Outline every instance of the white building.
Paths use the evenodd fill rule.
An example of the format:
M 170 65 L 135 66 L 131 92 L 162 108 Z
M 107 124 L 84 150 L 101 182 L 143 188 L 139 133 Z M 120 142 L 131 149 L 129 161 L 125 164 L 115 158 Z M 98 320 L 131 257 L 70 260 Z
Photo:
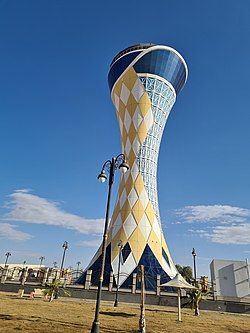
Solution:
M 213 260 L 210 265 L 211 277 L 214 293 L 215 299 L 220 300 L 245 301 L 250 302 L 250 288 L 249 263 L 246 261 L 217 260 Z

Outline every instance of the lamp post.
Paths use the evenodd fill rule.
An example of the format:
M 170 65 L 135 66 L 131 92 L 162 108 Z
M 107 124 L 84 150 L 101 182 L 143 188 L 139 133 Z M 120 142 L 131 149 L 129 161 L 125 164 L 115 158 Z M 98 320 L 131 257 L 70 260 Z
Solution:
M 66 240 L 62 246 L 64 250 L 63 253 L 63 255 L 61 264 L 60 273 L 60 278 L 62 276 L 62 272 L 65 256 L 66 251 L 68 248 L 68 243 Z
M 115 300 L 114 307 L 118 307 L 118 296 L 119 284 L 120 270 L 121 258 L 123 246 L 121 239 L 118 244 L 119 250 L 118 266 L 117 284 L 116 292 L 116 296 Z
M 46 257 L 42 256 L 39 258 L 40 262 L 40 270 L 41 268 L 42 262 L 46 259 L 44 258 Z
M 82 263 L 79 261 L 75 264 L 77 264 L 77 272 L 76 276 L 78 279 L 79 271 L 79 265 Z
M 6 256 L 5 267 L 7 265 L 8 259 L 11 255 L 11 254 L 12 253 L 8 252 L 4 255 Z
M 98 176 L 98 180 L 102 183 L 106 182 L 107 176 L 105 173 L 105 168 L 109 175 L 109 184 L 108 197 L 106 211 L 105 223 L 103 237 L 101 257 L 101 262 L 99 275 L 99 279 L 97 295 L 96 303 L 95 316 L 92 326 L 91 333 L 99 333 L 99 329 L 100 325 L 99 320 L 99 315 L 101 296 L 102 287 L 104 272 L 105 260 L 106 254 L 107 236 L 108 238 L 107 232 L 109 220 L 110 203 L 111 199 L 112 186 L 114 182 L 114 178 L 115 172 L 118 167 L 123 174 L 129 169 L 129 167 L 125 159 L 125 154 L 120 154 L 115 158 L 110 159 L 112 160 L 107 160 L 104 164 L 101 172 Z
M 194 272 L 194 281 L 196 287 L 197 276 L 196 275 L 196 253 L 194 247 L 192 251 L 193 258 Z
M 249 265 L 248 258 L 246 258 L 246 266 L 248 278 L 249 285 L 250 283 L 250 278 Z
M 57 266 L 57 262 L 55 260 L 53 263 L 54 268 L 58 267 Z

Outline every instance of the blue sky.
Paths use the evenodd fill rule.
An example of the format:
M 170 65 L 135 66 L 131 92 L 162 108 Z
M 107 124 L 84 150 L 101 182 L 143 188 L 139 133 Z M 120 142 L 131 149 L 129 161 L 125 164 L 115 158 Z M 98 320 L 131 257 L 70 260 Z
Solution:
M 181 53 L 189 66 L 189 77 L 186 85 L 180 94 L 168 120 L 162 140 L 158 166 L 158 195 L 163 229 L 174 263 L 192 266 L 192 248 L 197 249 L 197 275 L 209 274 L 209 265 L 213 258 L 224 259 L 245 260 L 250 254 L 250 132 L 249 67 L 250 4 L 249 0 L 173 1 L 128 1 L 120 3 L 116 1 L 92 1 L 88 3 L 78 0 L 0 0 L 0 151 L 1 155 L 0 172 L 0 262 L 4 262 L 6 251 L 12 252 L 9 263 L 39 263 L 39 256 L 46 256 L 45 264 L 50 265 L 56 260 L 60 265 L 62 254 L 62 244 L 66 240 L 70 243 L 64 265 L 76 267 L 76 262 L 81 260 L 81 266 L 86 267 L 101 241 L 107 196 L 107 184 L 100 185 L 96 178 L 105 160 L 120 153 L 119 129 L 107 82 L 107 76 L 112 59 L 120 51 L 130 45 L 146 42 L 171 46 Z M 119 177 L 117 172 L 113 198 L 114 203 Z

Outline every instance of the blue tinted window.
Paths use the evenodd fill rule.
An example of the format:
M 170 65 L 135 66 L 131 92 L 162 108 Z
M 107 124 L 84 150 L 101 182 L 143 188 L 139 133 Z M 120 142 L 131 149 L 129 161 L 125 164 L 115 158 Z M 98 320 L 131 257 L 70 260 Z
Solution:
M 129 243 L 127 242 L 122 251 L 122 254 L 123 262 L 125 262 L 131 252 L 131 249 Z
M 166 253 L 162 247 L 162 254 L 164 258 L 170 267 L 169 259 Z
M 148 73 L 158 75 L 164 78 L 172 84 L 175 89 L 177 96 L 180 91 L 185 83 L 186 75 L 186 71 L 185 67 L 183 63 L 180 59 L 177 54 L 167 50 L 154 50 L 146 54 L 138 60 L 134 66 L 135 71 L 138 73 Z M 141 51 L 129 53 L 118 60 L 114 64 L 111 68 L 109 74 L 108 78 L 110 89 L 111 91 L 114 84 L 119 77 L 129 65 Z
M 112 89 L 114 84 L 119 77 L 129 65 L 141 51 L 141 50 L 137 52 L 128 53 L 115 62 L 111 68 L 109 73 L 108 76 L 108 81 L 110 89 L 111 91 Z
M 177 94 L 178 94 L 185 82 L 186 72 L 185 68 L 182 61 L 180 59 L 176 54 L 170 51 L 164 50 L 155 50 L 146 54 L 140 59 L 135 63 L 134 67 L 137 73 L 149 73 L 158 75 L 164 78 L 172 84 L 175 89 Z

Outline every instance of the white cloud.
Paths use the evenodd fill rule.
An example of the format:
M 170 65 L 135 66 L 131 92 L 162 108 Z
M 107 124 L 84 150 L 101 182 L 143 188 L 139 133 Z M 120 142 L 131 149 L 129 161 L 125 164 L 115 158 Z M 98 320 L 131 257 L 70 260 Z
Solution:
M 227 205 L 209 205 L 205 206 L 199 205 L 201 206 L 185 206 L 184 208 L 176 210 L 176 214 L 179 220 L 183 223 L 190 223 L 195 224 L 199 223 L 206 224 L 206 228 L 194 228 L 188 230 L 191 232 L 204 238 L 204 237 L 215 243 L 228 244 L 250 244 L 250 210 L 245 208 L 235 207 Z
M 234 223 L 245 222 L 250 216 L 250 210 L 248 209 L 226 205 L 202 205 L 198 206 L 185 206 L 184 208 L 176 210 L 176 214 L 182 221 L 187 223 L 202 222 L 213 222 L 227 223 L 231 223 L 236 222 Z
M 208 236 L 211 240 L 212 242 L 226 244 L 250 244 L 250 223 L 246 224 L 242 224 L 235 226 L 236 225 L 230 226 L 216 226 Z
M 90 240 L 82 241 L 78 243 L 79 246 L 90 247 L 99 247 L 101 244 L 101 239 L 97 239 L 95 240 Z
M 64 227 L 62 228 L 75 230 L 84 234 L 102 234 L 104 224 L 103 219 L 89 219 L 68 213 L 61 209 L 60 205 L 57 203 L 30 193 L 28 189 L 23 190 L 18 190 L 8 196 L 10 198 L 5 207 L 9 210 L 7 214 L 0 219 L 3 221 L 15 221 L 36 224 L 43 224 Z
M 207 231 L 202 229 L 189 229 L 188 231 L 193 233 L 202 234 L 207 234 Z
M 18 226 L 7 223 L 0 223 L 0 237 L 5 238 L 11 240 L 17 240 L 24 241 L 29 239 L 33 237 L 29 234 L 15 229 L 18 228 L 16 227 Z
M 214 222 L 227 223 L 231 223 L 236 222 L 234 223 L 245 222 L 250 216 L 250 209 L 243 208 L 230 206 L 226 205 L 209 205 L 207 206 L 186 206 L 183 208 L 176 210 L 176 214 L 180 220 L 181 218 L 183 222 L 189 223 L 200 222 Z

